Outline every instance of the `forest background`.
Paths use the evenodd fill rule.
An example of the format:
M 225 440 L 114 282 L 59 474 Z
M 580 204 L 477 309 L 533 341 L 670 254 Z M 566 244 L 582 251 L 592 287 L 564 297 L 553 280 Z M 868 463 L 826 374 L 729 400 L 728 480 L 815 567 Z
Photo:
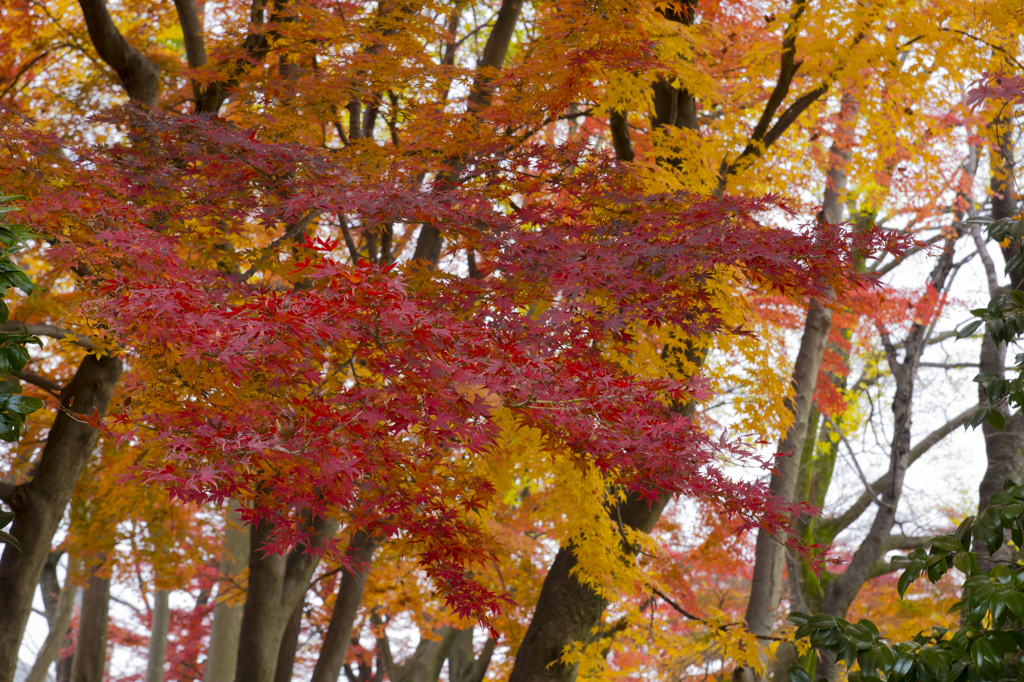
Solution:
M 651 2 L 384 2 L 122 3 L 4 0 L 0 7 L 0 180 L 9 264 L 3 343 L 4 408 L 21 436 L 4 447 L 0 499 L 15 514 L 0 562 L 0 680 L 113 680 L 478 682 L 484 679 L 784 679 L 791 664 L 834 680 L 843 674 L 793 638 L 789 611 L 871 618 L 893 640 L 956 621 L 957 574 L 896 597 L 893 555 L 929 546 L 1020 474 L 1024 418 L 970 381 L 1016 371 L 986 325 L 956 333 L 989 299 L 1022 287 L 1018 242 L 991 242 L 976 219 L 1017 217 L 1017 102 L 1003 87 L 1021 75 L 1020 7 L 1011 2 Z

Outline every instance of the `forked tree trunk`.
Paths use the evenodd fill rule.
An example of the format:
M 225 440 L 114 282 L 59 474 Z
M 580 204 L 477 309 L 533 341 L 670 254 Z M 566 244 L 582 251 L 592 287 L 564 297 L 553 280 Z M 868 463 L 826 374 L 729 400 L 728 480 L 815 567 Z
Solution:
M 96 410 L 100 417 L 104 414 L 121 372 L 121 362 L 115 358 L 86 355 L 72 380 L 61 393 L 61 405 L 47 438 L 36 474 L 30 482 L 0 491 L 2 499 L 17 513 L 10 533 L 20 542 L 21 552 L 6 544 L 0 565 L 0 682 L 12 682 L 17 665 L 21 638 L 29 617 L 34 593 L 50 550 L 50 545 L 78 479 L 97 442 L 98 431 L 86 421 Z
M 448 661 L 448 676 L 449 682 L 482 682 L 488 668 L 496 646 L 494 638 L 488 638 L 479 657 L 474 654 L 473 643 L 474 628 L 468 628 L 459 632 L 449 654 Z
M 243 607 L 242 603 L 230 604 L 224 596 L 234 592 L 249 559 L 249 530 L 243 527 L 238 511 L 238 503 L 230 499 L 224 530 L 224 547 L 220 565 L 220 577 L 217 601 L 210 633 L 210 641 L 204 673 L 203 682 L 233 682 L 235 678 Z
M 887 336 L 883 336 L 888 364 L 897 385 L 892 405 L 894 421 L 889 470 L 876 503 L 877 512 L 865 538 L 859 545 L 845 571 L 834 578 L 825 586 L 822 612 L 837 617 L 844 617 L 863 584 L 870 578 L 878 563 L 889 548 L 888 539 L 894 524 L 911 452 L 912 402 L 920 358 L 924 349 L 929 325 L 915 322 L 903 343 L 904 359 L 900 362 L 897 351 Z M 945 249 L 938 259 L 929 277 L 929 282 L 937 292 L 942 293 L 952 268 L 955 238 L 946 239 Z M 834 657 L 828 651 L 819 651 L 819 673 L 831 681 L 837 679 L 837 670 Z
M 274 678 L 274 682 L 290 682 L 293 675 L 295 658 L 298 648 L 298 640 L 301 633 L 301 623 L 305 604 L 304 599 L 300 599 L 293 610 L 283 633 L 279 649 Z
M 249 578 L 240 634 L 235 678 L 236 682 L 273 682 L 283 635 L 296 606 L 305 594 L 314 570 L 319 560 L 312 554 L 304 551 L 304 547 L 297 547 L 284 556 L 267 552 L 266 548 L 272 528 L 266 521 L 251 528 L 251 547 L 249 557 Z M 336 530 L 338 524 L 318 519 L 312 524 L 320 538 L 329 539 Z

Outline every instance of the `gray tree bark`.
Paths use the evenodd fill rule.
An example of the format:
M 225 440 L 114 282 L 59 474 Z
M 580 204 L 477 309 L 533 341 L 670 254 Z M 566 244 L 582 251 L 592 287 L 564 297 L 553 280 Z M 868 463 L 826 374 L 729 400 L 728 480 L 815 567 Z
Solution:
M 301 633 L 301 624 L 305 604 L 304 599 L 300 599 L 293 610 L 283 633 L 279 649 L 274 677 L 274 682 L 290 682 L 293 675 L 295 658 L 298 648 L 298 639 Z
M 337 682 L 345 662 L 352 634 L 352 630 L 365 587 L 372 558 L 378 542 L 360 530 L 354 535 L 346 552 L 347 556 L 360 565 L 350 569 L 342 569 L 340 583 L 331 618 L 312 677 L 311 682 Z
M 900 361 L 898 351 L 883 330 L 882 337 L 888 364 L 897 386 L 892 406 L 894 418 L 893 434 L 890 452 L 890 466 L 879 498 L 874 498 L 877 511 L 866 538 L 859 545 L 845 571 L 834 578 L 825 586 L 822 612 L 837 617 L 844 616 L 864 583 L 871 577 L 878 563 L 889 548 L 889 540 L 909 463 L 913 396 L 920 357 L 925 347 L 928 324 L 914 323 L 903 344 L 904 358 Z M 952 269 L 955 238 L 946 239 L 944 252 L 940 255 L 929 277 L 929 281 L 936 291 L 941 292 Z M 837 673 L 833 657 L 827 652 L 819 652 L 819 673 L 834 681 Z
M 775 469 L 778 473 L 771 476 L 770 489 L 775 495 L 788 502 L 794 498 L 807 436 L 815 388 L 831 325 L 832 310 L 813 303 L 806 316 L 805 327 L 792 376 L 793 397 L 788 406 L 794 420 L 778 445 Z M 759 529 L 756 542 L 754 570 L 745 621 L 748 630 L 757 636 L 769 636 L 773 631 L 782 592 L 784 557 L 784 548 L 766 532 Z M 848 182 L 846 169 L 851 156 L 853 132 L 858 113 L 858 103 L 852 95 L 842 97 L 842 107 L 835 139 L 830 147 L 829 163 L 820 219 L 833 225 L 844 221 L 844 200 Z
M 121 371 L 121 361 L 112 358 L 87 355 L 73 378 L 60 395 L 61 408 L 48 435 L 36 474 L 30 482 L 0 491 L 0 496 L 17 515 L 10 531 L 21 545 L 21 552 L 6 545 L 0 563 L 0 642 L 0 682 L 12 682 L 22 635 L 28 620 L 35 589 L 50 551 L 50 545 L 78 479 L 97 442 L 98 432 L 85 421 L 96 411 L 101 417 L 105 412 Z
M 488 668 L 496 646 L 494 638 L 488 638 L 479 657 L 475 655 L 473 648 L 474 628 L 468 628 L 459 632 L 456 638 L 448 657 L 448 676 L 449 682 L 482 682 Z
M 500 70 L 504 65 L 515 29 L 522 10 L 523 0 L 503 0 L 480 60 L 477 66 Z M 443 236 L 439 228 L 433 225 L 424 224 L 418 236 L 413 258 L 436 266 L 439 261 L 443 244 Z M 478 76 L 472 87 L 468 103 L 470 110 L 479 113 L 488 106 L 491 94 L 490 82 Z
M 170 613 L 169 602 L 169 591 L 160 589 L 154 593 L 154 603 L 145 682 L 163 682 L 169 626 Z
M 63 645 L 70 626 L 73 613 L 76 593 L 76 587 L 68 582 L 61 591 L 56 583 L 56 576 L 55 571 L 51 581 L 41 581 L 40 586 L 44 593 L 51 592 L 50 599 L 44 598 L 44 604 L 52 603 L 52 607 L 47 608 L 49 631 L 47 636 L 27 677 L 24 682 L 46 682 L 50 665 L 56 660 Z M 56 586 L 59 592 L 59 596 L 46 589 L 46 583 Z M 51 567 L 48 562 L 47 568 Z
M 376 638 L 389 682 L 437 682 L 443 668 L 444 663 L 456 641 L 460 631 L 450 626 L 445 626 L 433 631 L 432 638 L 421 637 L 416 649 L 406 660 L 399 663 L 393 657 L 387 635 L 382 628 L 383 624 L 378 616 L 372 615 L 374 625 L 379 628 L 382 634 Z
M 220 579 L 218 589 L 218 599 L 215 609 L 210 634 L 210 643 L 202 682 L 234 682 L 236 669 L 243 608 L 242 604 L 231 605 L 223 596 L 235 590 L 243 570 L 247 567 L 250 552 L 249 531 L 243 527 L 238 511 L 238 503 L 232 499 L 228 504 L 224 533 L 224 548 L 220 566 Z
M 1011 477 L 1019 483 L 1024 472 L 1024 415 L 1018 411 L 1012 415 L 1004 404 L 1001 409 L 1006 423 L 1003 431 L 999 432 L 986 421 L 981 425 L 986 444 L 987 468 L 979 487 L 979 514 L 987 508 L 992 495 L 1003 490 L 1004 481 Z M 992 167 L 992 176 L 990 180 L 991 216 L 994 221 L 1015 216 L 1017 211 L 1013 177 L 1013 129 L 1011 120 L 1000 118 L 994 124 L 999 144 L 990 148 L 990 163 Z M 998 348 L 987 331 L 984 336 L 979 361 L 979 372 L 989 372 L 1004 376 L 1006 348 Z M 997 273 L 978 228 L 974 226 L 973 234 L 986 271 L 990 296 L 994 297 L 1000 293 Z M 1024 279 L 1019 271 L 1010 273 L 1011 290 L 1024 289 Z M 987 398 L 980 384 L 978 390 L 979 402 L 985 402 Z M 980 559 L 987 557 L 987 549 L 979 544 Z
M 272 528 L 268 522 L 262 522 L 251 528 L 251 548 L 249 558 L 249 580 L 240 633 L 235 678 L 235 682 L 273 682 L 283 635 L 297 603 L 302 599 L 319 559 L 302 547 L 296 547 L 284 556 L 265 552 Z M 317 518 L 313 523 L 314 529 L 321 538 L 331 538 L 338 524 Z

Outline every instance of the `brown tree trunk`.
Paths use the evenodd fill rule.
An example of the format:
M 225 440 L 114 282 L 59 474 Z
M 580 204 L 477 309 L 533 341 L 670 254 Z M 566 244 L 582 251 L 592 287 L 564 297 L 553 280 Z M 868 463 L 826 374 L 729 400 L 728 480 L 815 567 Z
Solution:
M 98 54 L 118 75 L 129 97 L 151 108 L 155 108 L 158 104 L 160 69 L 156 64 L 128 42 L 117 29 L 103 0 L 79 0 L 91 41 Z
M 483 53 L 478 63 L 478 67 L 499 70 L 503 67 L 523 5 L 523 0 L 503 0 Z M 439 261 L 444 239 L 439 228 L 431 224 L 424 223 L 418 236 L 413 258 L 436 266 Z M 477 78 L 473 84 L 468 103 L 470 110 L 478 114 L 488 105 L 491 94 L 491 87 L 485 79 Z
M 98 432 L 85 421 L 96 411 L 100 416 L 104 414 L 121 372 L 121 361 L 112 358 L 87 355 L 73 378 L 61 394 L 61 406 L 49 433 L 36 474 L 31 481 L 0 492 L 0 496 L 17 515 L 10 531 L 22 546 L 20 552 L 7 545 L 0 562 L 0 641 L 0 682 L 12 682 L 22 635 L 30 613 L 34 592 L 50 550 L 50 545 L 78 479 L 97 442 Z
M 358 531 L 353 537 L 345 554 L 360 566 L 342 570 L 340 583 L 331 618 L 312 677 L 311 682 L 337 682 L 346 659 L 353 626 L 365 587 L 372 557 L 378 543 L 362 531 Z
M 220 567 L 220 580 L 218 588 L 218 598 L 211 627 L 209 648 L 202 682 L 233 682 L 235 676 L 243 606 L 239 604 L 230 605 L 224 596 L 233 592 L 243 570 L 247 567 L 250 550 L 248 529 L 244 528 L 237 510 L 239 506 L 235 500 L 230 500 L 225 521 L 224 546 Z
M 561 547 L 543 583 L 537 606 L 527 631 L 517 653 L 509 682 L 570 682 L 576 678 L 576 667 L 564 664 L 561 658 L 566 647 L 576 642 L 585 642 L 590 639 L 592 630 L 599 625 L 607 601 L 591 588 L 579 582 L 571 573 L 577 562 L 572 546 Z M 646 533 L 652 530 L 669 499 L 663 496 L 651 504 L 633 495 L 615 511 L 626 527 Z M 623 548 L 626 553 L 633 548 Z
M 97 567 L 90 576 L 83 594 L 82 606 L 80 614 L 76 647 L 71 670 L 71 682 L 103 682 L 106 659 L 110 578 L 100 577 L 97 572 L 101 569 Z

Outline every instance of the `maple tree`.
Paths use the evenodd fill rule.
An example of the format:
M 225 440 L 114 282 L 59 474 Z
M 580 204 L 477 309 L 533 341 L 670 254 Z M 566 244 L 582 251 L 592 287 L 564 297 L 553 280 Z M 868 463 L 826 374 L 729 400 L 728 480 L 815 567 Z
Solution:
M 647 616 L 701 612 L 659 644 L 668 651 L 709 635 L 721 661 L 760 666 L 757 638 L 772 635 L 778 596 L 763 626 L 737 629 L 745 575 L 737 568 L 729 607 L 674 599 L 692 579 L 673 574 L 680 537 L 654 527 L 671 497 L 697 498 L 720 539 L 760 525 L 772 572 L 784 558 L 775 541 L 825 543 L 796 497 L 796 458 L 778 458 L 775 477 L 790 487 L 736 480 L 721 463 L 768 469 L 751 446 L 790 432 L 813 446 L 821 415 L 839 420 L 838 388 L 820 380 L 819 363 L 838 377 L 845 361 L 825 353 L 833 307 L 878 305 L 866 260 L 885 251 L 898 258 L 910 244 L 892 231 L 841 226 L 847 166 L 868 213 L 912 145 L 925 168 L 919 215 L 940 210 L 956 113 L 919 115 L 912 102 L 948 101 L 957 83 L 932 79 L 987 63 L 957 31 L 972 18 L 943 4 L 938 27 L 918 7 L 655 3 L 376 3 L 175 4 L 141 9 L 83 0 L 77 5 L 16 3 L 6 10 L 19 28 L 5 37 L 2 185 L 26 194 L 25 214 L 40 236 L 26 254 L 26 267 L 43 289 L 13 309 L 25 332 L 47 336 L 48 367 L 65 384 L 34 476 L 15 468 L 2 497 L 19 513 L 13 531 L 27 551 L 0 559 L 0 608 L 16 616 L 0 627 L 0 680 L 13 675 L 21 632 L 67 503 L 72 501 L 67 547 L 86 585 L 71 676 L 102 679 L 111 575 L 123 570 L 159 598 L 142 622 L 149 641 L 115 631 L 118 642 L 149 651 L 150 674 L 159 678 L 165 648 L 176 680 L 200 676 L 198 643 L 211 607 L 205 517 L 224 505 L 248 527 L 248 551 L 229 522 L 203 679 L 290 680 L 296 666 L 312 666 L 312 679 L 436 679 L 446 659 L 449 678 L 569 679 L 598 671 L 612 645 L 623 644 L 622 665 L 644 665 L 637 629 Z M 746 387 L 736 405 L 749 438 L 713 437 L 700 405 L 733 380 Z M 808 354 L 790 391 L 776 309 L 800 318 L 807 304 Z M 914 304 L 908 350 L 922 351 L 952 251 Z M 412 611 L 423 638 L 403 661 L 389 624 Z M 896 121 L 897 136 L 852 136 L 857 117 Z M 166 604 L 173 587 L 198 593 L 188 620 Z M 242 618 L 222 598 L 246 562 Z M 819 186 L 822 167 L 828 176 L 820 220 L 802 189 Z M 114 534 L 87 531 L 129 522 L 130 562 Z M 298 644 L 312 626 L 324 637 L 315 661 Z M 804 500 L 822 505 L 826 480 L 799 487 Z M 473 647 L 475 621 L 492 628 L 479 655 Z M 838 141 L 826 152 L 806 141 L 822 132 Z M 168 518 L 190 529 L 182 535 L 158 531 Z M 838 323 L 834 345 L 862 315 Z M 169 576 L 167 552 L 188 569 Z M 376 650 L 358 639 L 369 628 Z

